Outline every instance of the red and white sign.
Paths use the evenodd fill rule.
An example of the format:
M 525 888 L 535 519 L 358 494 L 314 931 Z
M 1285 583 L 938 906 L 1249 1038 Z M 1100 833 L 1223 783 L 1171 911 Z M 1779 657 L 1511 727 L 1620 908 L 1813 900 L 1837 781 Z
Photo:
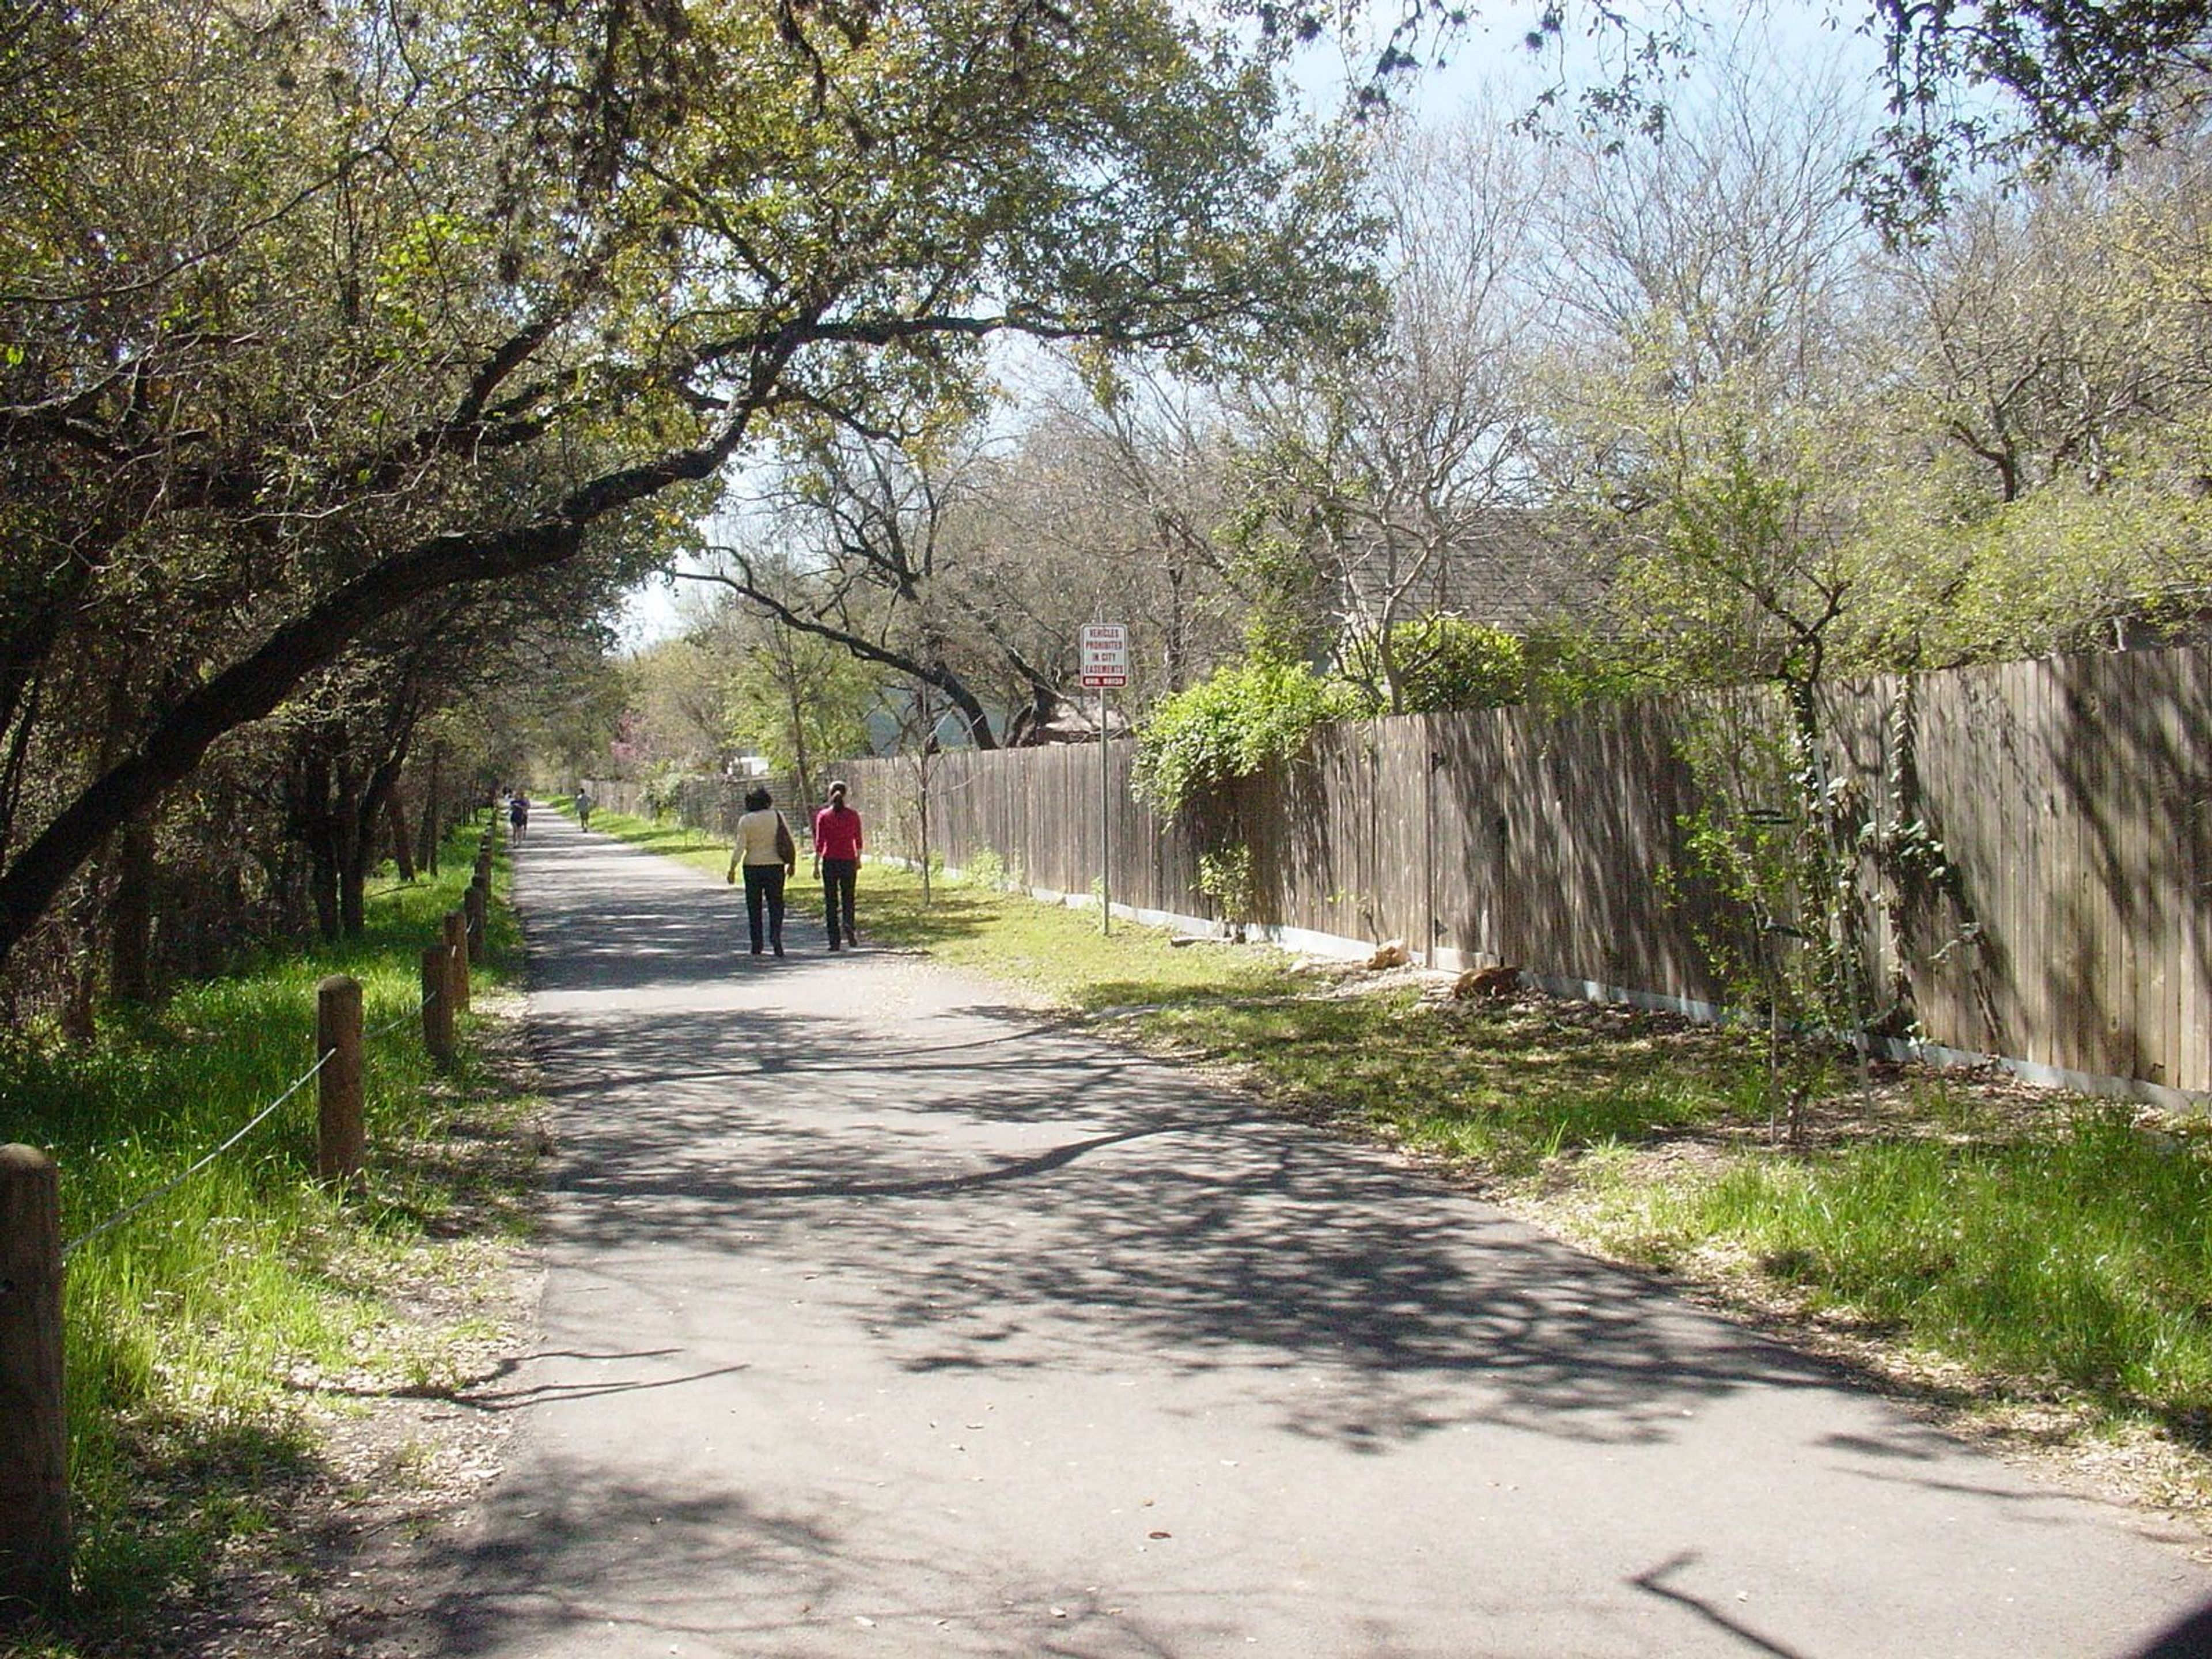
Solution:
M 1129 681 L 1127 633 L 1126 624 L 1085 624 L 1080 633 L 1080 684 L 1085 688 L 1124 687 Z

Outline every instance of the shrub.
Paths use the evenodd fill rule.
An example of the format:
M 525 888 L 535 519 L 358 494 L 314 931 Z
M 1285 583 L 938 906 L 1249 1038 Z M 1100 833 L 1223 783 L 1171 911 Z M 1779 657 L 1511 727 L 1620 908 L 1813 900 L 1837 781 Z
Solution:
M 1647 667 L 1595 640 L 1561 629 L 1538 629 L 1522 635 L 1449 615 L 1431 615 L 1395 626 L 1389 640 L 1397 670 L 1400 711 L 1412 714 L 1529 704 L 1564 708 L 1594 701 L 1626 697 L 1655 688 Z M 1343 672 L 1378 708 L 1387 700 L 1382 656 L 1373 638 L 1362 638 L 1346 647 Z
M 1200 855 L 1198 878 L 1200 891 L 1214 902 L 1226 931 L 1241 938 L 1244 926 L 1254 919 L 1256 905 L 1253 855 L 1249 846 L 1239 842 Z
M 1011 884 L 1007 868 L 1001 856 L 994 849 L 984 848 L 978 849 L 969 857 L 963 866 L 963 878 L 970 885 L 997 890 L 1004 890 Z
M 1133 777 L 1139 794 L 1170 816 L 1201 793 L 1257 773 L 1270 762 L 1289 760 L 1303 749 L 1316 728 L 1334 720 L 1354 718 L 1363 712 L 1358 693 L 1346 684 L 1321 678 L 1308 665 L 1261 658 L 1225 664 L 1205 682 L 1162 701 L 1140 734 Z

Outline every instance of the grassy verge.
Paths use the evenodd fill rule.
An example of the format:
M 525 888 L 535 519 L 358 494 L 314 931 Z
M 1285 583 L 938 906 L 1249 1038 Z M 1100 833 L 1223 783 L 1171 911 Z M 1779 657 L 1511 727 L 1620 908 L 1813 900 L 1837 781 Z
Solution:
M 2080 1391 L 2117 1419 L 2143 1416 L 2200 1450 L 2212 1446 L 2212 1163 L 2204 1137 L 2149 1136 L 2126 1112 L 2081 1105 L 2034 1127 L 1966 1142 L 1887 1136 L 1801 1157 L 1741 1157 L 1694 1183 L 1623 1183 L 1603 1192 L 1593 1215 L 1599 1234 L 1660 1265 L 1675 1265 L 1717 1244 L 1733 1251 L 1769 1280 L 1793 1290 L 1813 1316 L 1842 1315 L 1990 1374 L 2045 1389 Z
M 22 1652 L 61 1655 L 149 1652 L 234 1551 L 280 1525 L 277 1494 L 312 1475 L 320 1451 L 313 1419 L 324 1380 L 345 1376 L 362 1392 L 417 1382 L 438 1370 L 451 1333 L 426 1333 L 392 1314 L 387 1292 L 395 1281 L 458 1270 L 483 1224 L 521 1228 L 527 1211 L 514 1177 L 474 1152 L 490 1126 L 522 1113 L 465 1042 L 461 1063 L 441 1077 L 422 1052 L 417 1018 L 419 957 L 465 888 L 476 836 L 465 830 L 448 849 L 441 877 L 372 889 L 365 934 L 330 949 L 266 956 L 226 979 L 184 988 L 158 1011 L 106 1019 L 88 1045 L 16 1033 L 0 1056 L 0 1138 L 43 1146 L 59 1164 L 67 1259 L 64 1313 L 76 1604 L 70 1625 Z M 314 1181 L 316 1098 L 312 1082 L 235 1146 L 164 1194 L 151 1197 L 247 1122 L 313 1064 L 316 981 L 341 971 L 362 981 L 368 1029 L 365 1089 L 371 1165 L 358 1192 L 343 1200 Z M 505 910 L 495 908 L 481 992 L 495 998 L 518 940 Z M 459 1125 L 470 1131 L 458 1155 L 451 1138 Z M 463 1016 L 465 1037 L 484 1018 Z
M 711 872 L 718 878 L 723 873 L 729 854 L 728 843 L 714 840 L 700 831 L 678 823 L 630 816 L 601 807 L 593 809 L 592 831 L 610 836 Z M 556 810 L 570 811 L 568 797 L 556 797 L 550 805 Z
M 1403 990 L 1255 1006 L 1229 999 L 1152 1015 L 1146 1032 L 1186 1054 L 1234 1066 L 1278 1102 L 1432 1157 L 1547 1224 L 1607 1253 L 1699 1285 L 2015 1442 L 2063 1445 L 2081 1462 L 2132 1462 L 2113 1474 L 2142 1497 L 2212 1514 L 2212 1125 L 2150 1121 L 2128 1109 L 2026 1089 L 2005 1079 L 1881 1067 L 1868 1089 L 1838 1060 L 1797 1145 L 1771 1136 L 1759 1054 L 1740 1036 L 1638 1012 L 1527 999 L 1508 1005 L 1463 1006 Z
M 1634 1011 L 1524 997 L 1510 1003 L 1456 1003 L 1408 977 L 1313 971 L 1265 949 L 1171 945 L 1159 931 L 1120 923 L 1103 939 L 1095 915 L 954 883 L 923 907 L 916 878 L 871 866 L 862 875 L 862 933 L 1030 987 L 1069 1010 L 1116 1013 L 1118 1028 L 1190 1060 L 1228 1067 L 1284 1110 L 1403 1147 L 1601 1250 L 1696 1283 L 1926 1397 L 2103 1459 L 2123 1443 L 2157 1466 L 2135 1492 L 2212 1514 L 2212 1122 L 2172 1120 L 2022 1086 L 2002 1077 L 1883 1066 L 1868 1081 L 1835 1058 L 1793 1145 L 1771 1135 L 1762 1054 L 1741 1036 Z M 690 856 L 719 874 L 727 850 L 702 841 Z

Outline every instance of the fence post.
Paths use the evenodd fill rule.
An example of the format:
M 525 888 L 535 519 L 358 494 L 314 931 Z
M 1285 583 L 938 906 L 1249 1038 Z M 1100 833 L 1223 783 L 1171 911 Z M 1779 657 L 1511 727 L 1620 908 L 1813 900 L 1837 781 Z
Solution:
M 326 1056 L 319 1076 L 319 1137 L 317 1163 L 319 1177 L 330 1183 L 348 1181 L 359 1173 L 365 1161 L 363 1093 L 363 997 L 361 984 L 350 976 L 334 974 L 318 984 L 317 1042 L 319 1055 Z
M 443 920 L 444 937 L 449 957 L 449 982 L 453 992 L 456 1013 L 466 1012 L 471 1006 L 471 992 L 465 917 L 462 910 L 457 908 L 445 913 Z
M 423 950 L 421 960 L 422 1014 L 423 1039 L 431 1058 L 441 1068 L 451 1066 L 455 1054 L 453 1000 L 449 986 L 451 951 L 443 943 Z
M 27 1611 L 59 1613 L 68 1597 L 70 1544 L 63 1373 L 63 1282 L 58 1171 L 52 1161 L 34 1146 L 0 1146 L 0 1396 L 8 1405 L 0 1413 L 0 1621 L 15 1621 Z

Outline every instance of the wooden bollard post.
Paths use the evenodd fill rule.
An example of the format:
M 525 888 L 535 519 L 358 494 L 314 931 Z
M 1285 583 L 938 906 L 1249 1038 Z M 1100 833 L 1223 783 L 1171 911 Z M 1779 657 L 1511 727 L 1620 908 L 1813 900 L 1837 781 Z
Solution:
M 54 1163 L 36 1147 L 0 1146 L 0 1621 L 15 1621 L 27 1613 L 59 1613 L 68 1599 L 70 1552 L 63 1364 L 63 1279 L 58 1174 Z
M 449 954 L 449 976 L 456 1013 L 467 1012 L 472 1005 L 465 918 L 463 911 L 457 908 L 445 913 L 443 919 L 444 937 Z
M 484 962 L 486 955 L 486 933 L 488 920 L 488 886 L 481 882 L 472 882 L 465 892 L 464 902 L 467 957 L 471 963 L 480 965 Z
M 358 1175 L 365 1162 L 363 1091 L 363 1000 L 361 984 L 350 976 L 337 975 L 324 978 L 318 985 L 317 1045 L 319 1055 L 325 1057 L 319 1078 L 319 1135 L 317 1164 L 319 1177 L 326 1182 L 343 1182 Z
M 443 943 L 423 951 L 421 960 L 422 1013 L 423 1040 L 432 1060 L 441 1068 L 450 1066 L 455 1054 L 453 1001 L 449 985 L 451 953 Z

